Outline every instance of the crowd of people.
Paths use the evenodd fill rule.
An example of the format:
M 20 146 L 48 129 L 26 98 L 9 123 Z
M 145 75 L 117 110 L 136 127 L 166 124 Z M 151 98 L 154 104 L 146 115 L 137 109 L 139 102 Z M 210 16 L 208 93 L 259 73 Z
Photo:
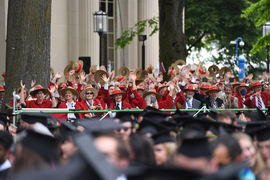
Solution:
M 16 120 L 11 113 L 0 113 L 0 179 L 118 179 L 214 179 L 265 180 L 270 179 L 270 126 L 267 109 L 270 104 L 269 81 L 269 73 L 264 73 L 254 81 L 252 73 L 237 83 L 231 81 L 232 73 L 228 68 L 218 69 L 217 65 L 207 68 L 201 64 L 187 65 L 181 59 L 172 64 L 167 71 L 169 82 L 164 81 L 163 76 L 165 70 L 161 67 L 156 69 L 150 64 L 146 71 L 139 68 L 133 70 L 123 66 L 116 72 L 108 72 L 104 66 L 91 66 L 87 75 L 83 70 L 83 61 L 70 62 L 62 72 L 58 72 L 52 76 L 48 87 L 36 85 L 36 81 L 31 81 L 31 89 L 27 89 L 22 80 L 17 91 L 16 108 L 37 108 L 41 113 L 33 113 L 21 112 L 17 118 L 16 127 L 11 122 Z M 58 116 L 42 113 L 43 108 L 60 108 L 70 110 L 61 120 Z M 0 86 L 0 106 L 4 100 L 5 86 Z M 98 110 L 119 110 L 108 114 Z M 255 107 L 258 111 L 244 111 Z M 13 97 L 8 106 L 13 107 Z M 164 108 L 170 111 L 163 112 Z

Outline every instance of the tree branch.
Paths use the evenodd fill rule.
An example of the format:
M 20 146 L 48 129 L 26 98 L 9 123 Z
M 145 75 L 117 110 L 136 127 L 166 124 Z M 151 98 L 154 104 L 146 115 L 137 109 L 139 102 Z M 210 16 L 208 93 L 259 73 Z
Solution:
M 207 32 L 208 31 L 204 31 L 204 32 L 201 36 L 201 37 L 196 40 L 195 43 L 194 43 L 190 46 L 189 47 L 187 50 L 188 51 L 190 51 L 192 47 L 194 47 L 197 43 L 201 41 L 201 40 L 205 35 Z

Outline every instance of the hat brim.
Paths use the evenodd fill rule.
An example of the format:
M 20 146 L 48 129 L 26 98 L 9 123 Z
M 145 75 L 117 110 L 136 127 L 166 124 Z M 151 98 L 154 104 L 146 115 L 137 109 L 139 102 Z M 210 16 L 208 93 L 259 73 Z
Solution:
M 73 64 L 70 64 L 66 66 L 64 70 L 64 75 L 66 75 L 69 71 L 69 69 L 72 70 Z
M 231 72 L 231 69 L 227 67 L 224 67 L 219 70 L 219 74 L 220 78 L 226 75 L 227 72 Z M 223 72 L 225 72 L 224 74 L 223 76 Z
M 85 99 L 85 95 L 84 97 L 85 92 L 90 91 L 92 91 L 94 94 L 93 99 L 95 99 L 97 97 L 98 93 L 97 89 L 93 88 L 88 88 L 84 89 L 80 94 L 80 97 L 83 99 Z
M 79 72 L 75 72 L 76 75 L 78 75 L 83 69 L 84 64 L 83 61 L 80 60 L 78 61 L 72 65 L 72 67 L 74 70 L 77 63 L 80 64 L 81 64 L 81 68 Z
M 161 96 L 160 94 L 155 92 L 148 91 L 143 94 L 143 99 L 148 95 L 152 94 L 156 95 L 156 99 L 158 100 L 162 97 Z
M 211 77 L 215 77 L 218 73 L 219 75 L 219 67 L 215 65 L 213 65 L 209 67 L 208 70 Z M 213 71 L 216 70 L 216 73 Z
M 128 78 L 130 73 L 129 69 L 126 67 L 124 66 L 120 68 L 117 73 L 118 76 L 122 76 Z M 123 70 L 127 71 L 128 72 L 124 75 L 122 74 Z
M 215 91 L 220 92 L 222 90 L 218 89 L 212 89 L 214 90 L 209 90 L 205 93 L 208 95 L 210 94 L 208 93 Z
M 140 84 L 140 83 L 144 81 L 140 79 L 139 80 L 135 80 L 135 82 L 136 86 Z
M 205 74 L 198 73 L 200 74 L 201 77 L 208 77 L 210 73 L 209 72 L 207 69 Z M 195 71 L 195 75 L 198 71 L 199 72 L 199 66 L 198 66 Z
M 170 86 L 163 86 L 158 88 L 158 94 L 161 90 L 161 89 L 169 87 Z
M 196 92 L 199 90 L 195 89 L 184 89 L 184 93 L 185 92 L 188 90 L 190 90 Z
M 30 92 L 30 95 L 34 97 L 35 97 L 34 93 L 35 95 L 35 92 L 42 91 L 44 92 L 44 95 L 48 93 L 48 89 L 43 88 L 37 89 Z
M 109 77 L 108 73 L 102 70 L 99 70 L 95 72 L 94 77 L 96 83 L 100 83 L 102 85 L 106 84 L 105 83 L 101 78 L 99 81 L 99 76 L 102 76 L 102 74 L 106 74 L 107 79 Z
M 114 95 L 121 94 L 122 95 L 126 93 L 124 92 L 119 93 L 111 94 L 110 97 L 113 97 Z
M 66 91 L 70 91 L 75 94 L 77 98 L 79 98 L 79 94 L 78 91 L 72 88 L 67 87 L 67 88 L 62 89 L 60 92 L 61 96 L 64 97 L 65 97 L 65 93 Z

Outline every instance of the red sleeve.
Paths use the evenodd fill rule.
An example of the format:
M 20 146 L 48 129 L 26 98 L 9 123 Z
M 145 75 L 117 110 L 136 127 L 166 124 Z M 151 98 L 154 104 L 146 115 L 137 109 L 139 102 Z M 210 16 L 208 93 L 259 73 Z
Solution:
M 97 95 L 96 99 L 100 99 L 99 100 L 103 98 L 104 90 L 104 86 L 103 86 L 99 89 L 98 93 L 98 97 Z
M 67 84 L 67 86 L 69 86 L 73 87 L 73 84 L 75 83 L 68 81 Z
M 109 91 L 104 89 L 104 96 L 107 103 L 108 108 L 109 107 L 111 103 L 112 100 L 109 94 Z
M 157 93 L 159 93 L 158 90 L 159 90 L 159 86 L 155 85 L 155 89 Z
M 13 107 L 13 98 L 11 98 L 9 104 L 10 107 Z
M 172 102 L 172 98 L 169 94 L 166 99 L 166 100 L 158 102 L 159 108 L 160 109 L 164 109 L 162 108 L 167 109 L 172 109 L 173 105 Z
M 175 102 L 177 108 L 179 106 L 182 107 L 186 100 L 186 99 L 182 91 L 181 90 L 178 94 L 178 97 L 175 98 Z M 180 106 L 179 104 L 180 102 Z
M 67 102 L 62 102 L 59 106 L 58 108 L 67 108 L 66 103 Z
M 135 90 L 133 90 L 133 95 L 134 93 L 135 98 L 138 102 L 139 103 L 138 107 L 141 109 L 145 109 L 147 106 L 145 100 L 138 94 L 137 89 Z
M 252 104 L 252 100 L 250 100 L 250 97 L 252 96 L 248 96 L 245 100 L 244 103 L 246 106 L 250 108 L 254 106 Z M 254 98 L 254 97 L 253 96 L 253 98 Z
M 127 90 L 125 89 L 122 91 L 125 92 L 122 96 L 122 101 L 125 101 L 129 103 L 129 100 L 126 100 L 127 96 Z
M 169 93 L 169 91 L 167 87 L 166 89 L 162 95 L 161 101 L 162 99 L 162 101 L 166 100 L 167 97 Z

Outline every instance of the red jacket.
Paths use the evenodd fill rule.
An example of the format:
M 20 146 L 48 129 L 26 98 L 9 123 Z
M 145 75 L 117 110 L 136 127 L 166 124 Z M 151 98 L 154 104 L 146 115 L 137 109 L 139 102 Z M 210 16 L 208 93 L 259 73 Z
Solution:
M 181 90 L 178 94 L 178 97 L 177 95 L 174 102 L 175 104 L 175 108 L 179 107 L 177 108 L 179 109 L 183 109 L 183 107 L 182 107 L 186 100 L 186 99 L 182 91 Z M 162 96 L 162 99 L 167 98 L 169 93 L 168 88 L 164 91 L 164 92 Z M 172 109 L 173 107 L 172 103 L 170 107 L 172 108 L 163 108 L 166 109 Z M 172 102 L 172 99 L 171 100 Z
M 242 94 L 234 93 L 232 95 L 237 98 L 238 98 L 238 103 L 239 109 L 242 109 L 244 104 L 243 103 L 243 97 L 240 95 Z M 250 98 L 250 94 L 245 94 L 247 95 L 243 95 L 245 96 L 245 101 L 249 96 Z
M 75 109 L 86 110 L 88 109 L 85 109 L 83 105 L 79 102 L 77 101 L 73 101 L 77 104 L 75 104 Z M 67 108 L 66 102 L 67 104 L 66 100 L 65 102 L 62 102 L 59 107 L 60 108 Z M 84 118 L 84 113 L 78 113 L 80 118 L 84 119 L 82 118 Z M 66 115 L 66 120 L 67 118 L 67 113 Z
M 267 108 L 267 105 L 270 105 L 270 94 L 268 92 L 264 91 L 261 92 L 261 97 L 263 101 L 266 108 Z M 251 95 L 250 97 L 249 95 L 248 99 L 247 97 L 244 103 L 248 108 L 257 108 L 255 107 L 256 103 L 255 98 L 254 96 L 252 100 L 250 100 Z
M 44 99 L 43 98 L 43 102 L 41 104 L 36 100 L 27 101 L 27 100 L 25 101 L 27 109 L 28 108 L 51 108 L 52 106 L 52 101 Z
M 133 91 L 134 96 L 137 101 L 138 105 L 136 105 L 140 108 L 138 109 L 145 109 L 147 106 L 145 100 L 138 94 L 137 90 L 138 89 L 134 90 Z
M 80 103 L 82 104 L 82 107 L 83 105 L 85 110 L 90 110 L 86 102 L 87 101 L 83 99 Z M 94 101 L 94 104 L 92 105 L 96 106 L 100 104 L 101 104 L 99 100 L 97 99 L 92 100 Z M 98 113 L 96 114 L 100 115 L 103 113 Z M 101 106 L 101 110 L 103 110 L 102 105 Z M 89 114 L 91 113 L 86 113 Z

